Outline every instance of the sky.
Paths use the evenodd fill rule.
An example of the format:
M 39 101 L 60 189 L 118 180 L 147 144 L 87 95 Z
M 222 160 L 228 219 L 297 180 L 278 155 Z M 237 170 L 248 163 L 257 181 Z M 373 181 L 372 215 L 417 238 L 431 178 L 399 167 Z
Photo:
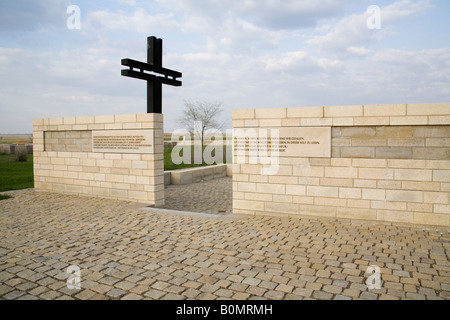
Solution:
M 157 0 L 151 1 L 129 0 L 68 1 L 64 0 L 0 0 L 0 133 L 32 133 L 32 119 L 100 115 L 146 113 L 146 81 L 121 76 L 121 59 L 125 58 L 146 61 L 146 37 L 155 36 L 164 40 L 163 66 L 183 73 L 183 87 L 163 86 L 163 109 L 166 133 L 181 128 L 177 121 L 187 101 L 223 102 L 221 119 L 230 130 L 232 109 L 272 108 L 450 102 L 450 1 L 446 0 L 211 0 Z M 79 19 L 72 7 L 79 8 Z

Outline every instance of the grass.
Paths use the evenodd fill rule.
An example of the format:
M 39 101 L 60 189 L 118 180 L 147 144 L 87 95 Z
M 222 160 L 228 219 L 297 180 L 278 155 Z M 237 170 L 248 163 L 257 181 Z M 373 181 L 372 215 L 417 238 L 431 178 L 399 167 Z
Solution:
M 6 195 L 0 195 L 0 201 L 3 200 L 9 199 L 13 197 L 12 196 Z
M 28 155 L 27 162 L 15 162 L 15 155 L 4 154 L 0 154 L 0 192 L 7 191 L 25 189 L 34 187 L 33 174 L 33 159 L 32 155 Z
M 0 139 L 0 144 L 32 144 L 32 139 L 25 139 L 27 140 L 21 139 L 12 139 L 6 140 Z
M 172 162 L 171 155 L 173 149 L 174 148 L 170 147 L 164 149 L 164 169 L 165 171 L 172 170 L 177 170 L 198 167 L 206 166 L 210 165 L 204 162 L 202 163 L 204 164 L 186 164 L 184 163 L 177 165 Z M 193 163 L 194 149 L 194 147 L 191 147 L 191 163 Z M 224 147 L 224 151 L 223 152 L 224 158 L 223 163 L 226 163 L 226 147 Z M 181 150 L 181 155 L 183 154 Z

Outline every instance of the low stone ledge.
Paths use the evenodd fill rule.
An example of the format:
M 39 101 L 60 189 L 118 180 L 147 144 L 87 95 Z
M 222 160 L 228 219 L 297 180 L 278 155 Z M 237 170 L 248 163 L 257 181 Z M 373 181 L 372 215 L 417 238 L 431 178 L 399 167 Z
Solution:
M 176 185 L 186 185 L 190 184 L 204 181 L 208 181 L 221 178 L 227 176 L 231 176 L 232 170 L 232 166 L 225 164 L 220 164 L 220 165 L 192 168 L 179 170 L 167 171 L 164 173 L 165 181 L 166 186 L 171 184 Z
M 15 152 L 16 146 L 19 144 L 0 144 L 0 153 L 10 154 L 14 154 Z M 31 144 L 25 144 L 27 151 L 28 154 L 32 154 L 33 152 L 33 145 Z

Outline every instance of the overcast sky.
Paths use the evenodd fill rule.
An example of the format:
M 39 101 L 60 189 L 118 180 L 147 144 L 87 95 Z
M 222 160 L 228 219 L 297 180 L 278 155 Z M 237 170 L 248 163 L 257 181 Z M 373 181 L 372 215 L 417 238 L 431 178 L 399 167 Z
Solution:
M 70 1 L 62 0 L 0 0 L 0 133 L 32 133 L 32 119 L 97 115 L 146 113 L 146 85 L 144 81 L 121 76 L 121 58 L 128 58 L 146 61 L 146 37 L 157 36 L 164 40 L 164 67 L 182 72 L 183 87 L 163 86 L 163 112 L 165 116 L 165 131 L 170 132 L 178 128 L 176 119 L 184 107 L 184 100 L 224 102 L 223 117 L 231 128 L 231 113 L 233 109 L 441 102 L 450 102 L 450 1 L 446 0 L 236 0 L 158 0 L 150 1 L 128 0 Z M 69 5 L 77 5 L 80 9 L 81 20 L 80 29 L 67 28 L 74 16 L 66 11 Z M 376 29 L 375 11 L 366 12 L 371 5 L 380 7 L 381 29 Z

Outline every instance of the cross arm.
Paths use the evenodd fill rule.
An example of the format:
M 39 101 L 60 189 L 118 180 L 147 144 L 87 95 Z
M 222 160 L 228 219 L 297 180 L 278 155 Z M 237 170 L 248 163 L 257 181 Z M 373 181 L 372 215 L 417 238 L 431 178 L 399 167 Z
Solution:
M 152 82 L 157 80 L 164 84 L 170 85 L 173 86 L 182 86 L 182 82 L 178 80 L 162 77 L 158 77 L 154 75 L 142 72 L 140 72 L 132 70 L 122 70 L 121 72 L 122 76 L 126 76 L 128 77 L 135 78 Z
M 172 70 L 160 67 L 158 68 L 151 64 L 145 63 L 131 59 L 126 58 L 128 59 L 122 59 L 122 64 L 123 66 L 127 66 L 131 68 L 135 68 L 164 75 L 165 76 L 169 76 L 175 78 L 173 79 L 182 77 L 182 73 Z

